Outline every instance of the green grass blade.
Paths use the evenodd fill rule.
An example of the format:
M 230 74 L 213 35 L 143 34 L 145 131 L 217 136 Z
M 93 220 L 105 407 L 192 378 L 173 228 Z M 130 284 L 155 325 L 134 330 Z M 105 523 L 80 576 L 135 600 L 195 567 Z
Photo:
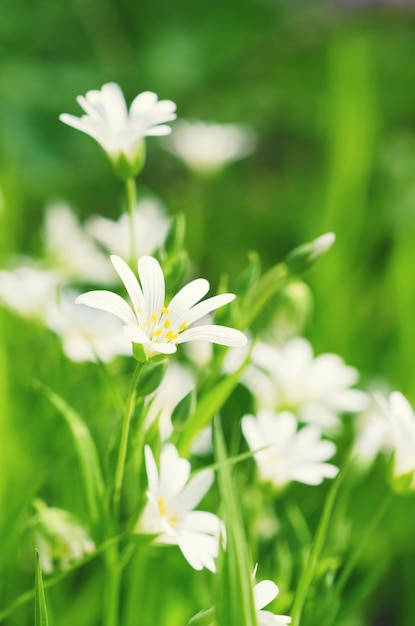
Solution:
M 95 444 L 88 428 L 77 412 L 67 404 L 65 400 L 57 394 L 45 386 L 41 384 L 40 389 L 64 419 L 70 430 L 78 460 L 81 473 L 85 499 L 90 523 L 93 528 L 98 527 L 102 522 L 104 514 L 104 485 L 99 457 L 96 448 Z
M 39 555 L 38 550 L 35 551 L 36 557 L 35 580 L 35 626 L 48 626 L 49 622 L 48 619 L 45 595 L 44 590 L 42 574 Z
M 248 357 L 241 366 L 233 373 L 224 377 L 204 394 L 199 399 L 194 413 L 178 434 L 177 447 L 182 455 L 186 456 L 190 451 L 192 442 L 196 436 L 202 429 L 210 424 L 214 416 L 222 407 L 238 384 L 241 375 L 249 361 Z
M 215 607 L 217 626 L 228 626 L 232 624 L 242 624 L 246 626 L 258 626 L 256 609 L 254 605 L 252 575 L 253 568 L 248 547 L 241 513 L 228 461 L 226 449 L 220 422 L 216 419 L 214 431 L 214 446 L 216 458 L 218 465 L 218 480 L 222 506 L 222 516 L 226 530 L 226 549 L 222 549 L 219 561 Z

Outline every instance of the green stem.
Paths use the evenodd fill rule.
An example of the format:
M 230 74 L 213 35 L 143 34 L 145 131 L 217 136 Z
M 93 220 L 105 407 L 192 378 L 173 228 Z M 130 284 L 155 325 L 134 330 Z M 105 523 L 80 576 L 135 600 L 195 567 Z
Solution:
M 133 375 L 131 382 L 122 423 L 120 443 L 114 481 L 113 500 L 113 518 L 117 524 L 119 516 L 121 492 L 125 467 L 128 443 L 128 439 L 131 420 L 136 403 L 137 391 L 137 385 L 146 363 L 137 362 L 136 368 Z
M 378 508 L 377 511 L 358 545 L 352 554 L 342 572 L 335 586 L 336 595 L 339 597 L 343 590 L 345 585 L 356 566 L 365 548 L 370 541 L 373 534 L 389 507 L 393 499 L 393 494 L 390 490 Z
M 313 543 L 306 563 L 300 577 L 291 613 L 292 619 L 291 626 L 299 626 L 303 608 L 318 562 L 327 534 L 328 527 L 339 488 L 343 479 L 344 471 L 334 481 L 328 494 Z
M 117 545 L 115 544 L 109 546 L 106 552 L 105 557 L 106 574 L 105 579 L 105 590 L 103 602 L 103 626 L 117 626 L 119 617 L 119 606 L 121 575 L 121 570 L 119 566 L 119 550 Z
M 135 229 L 134 216 L 136 201 L 136 186 L 134 178 L 129 178 L 126 182 L 127 211 L 128 212 L 130 228 L 130 262 L 134 265 L 137 259 L 137 253 L 135 237 Z

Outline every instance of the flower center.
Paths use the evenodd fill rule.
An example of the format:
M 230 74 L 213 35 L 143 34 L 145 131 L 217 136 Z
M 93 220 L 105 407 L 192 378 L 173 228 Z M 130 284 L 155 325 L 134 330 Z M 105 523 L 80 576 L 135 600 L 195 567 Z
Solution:
M 139 325 L 146 333 L 151 340 L 157 342 L 165 342 L 174 341 L 178 337 L 180 333 L 184 331 L 187 325 L 186 320 L 179 324 L 176 328 L 172 328 L 172 322 L 170 316 L 170 312 L 168 308 L 163 306 L 158 313 L 156 312 L 152 312 L 149 319 L 146 320 L 143 325 Z M 141 310 L 137 308 L 137 314 L 141 314 Z
M 168 510 L 165 503 L 164 498 L 160 497 L 157 501 L 157 506 L 160 516 L 165 518 L 166 520 L 173 529 L 175 529 L 179 520 L 179 516 L 176 514 L 169 514 Z

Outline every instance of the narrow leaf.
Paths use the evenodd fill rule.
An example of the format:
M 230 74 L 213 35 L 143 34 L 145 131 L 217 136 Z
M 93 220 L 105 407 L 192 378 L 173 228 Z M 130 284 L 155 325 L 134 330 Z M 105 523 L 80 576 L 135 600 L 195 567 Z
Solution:
M 67 404 L 65 400 L 57 394 L 42 384 L 40 388 L 51 403 L 65 420 L 70 430 L 75 448 L 82 477 L 81 483 L 84 489 L 84 494 L 91 526 L 95 528 L 101 523 L 104 515 L 104 485 L 99 458 L 95 445 L 89 430 L 84 422 L 77 412 Z
M 39 555 L 38 551 L 36 549 L 35 553 L 36 557 L 35 578 L 35 626 L 48 626 L 48 619 L 46 603 L 43 582 L 42 574 Z
M 218 481 L 222 506 L 222 516 L 226 530 L 226 549 L 222 549 L 219 561 L 215 606 L 216 620 L 218 626 L 227 626 L 231 624 L 242 624 L 246 626 L 258 626 L 257 615 L 253 596 L 252 573 L 253 569 L 246 537 L 241 513 L 229 464 L 223 435 L 219 419 L 214 422 L 214 447 L 216 460 L 218 464 Z
M 215 385 L 204 394 L 202 395 L 192 416 L 184 426 L 178 436 L 177 446 L 181 454 L 185 456 L 189 453 L 193 440 L 200 431 L 211 423 L 213 417 L 222 407 L 238 384 L 241 375 L 249 361 L 250 354 L 238 369 L 231 374 L 224 377 Z
M 163 378 L 167 364 L 166 359 L 165 361 L 147 365 L 140 377 L 136 390 L 137 397 L 144 397 L 155 391 L 159 386 Z

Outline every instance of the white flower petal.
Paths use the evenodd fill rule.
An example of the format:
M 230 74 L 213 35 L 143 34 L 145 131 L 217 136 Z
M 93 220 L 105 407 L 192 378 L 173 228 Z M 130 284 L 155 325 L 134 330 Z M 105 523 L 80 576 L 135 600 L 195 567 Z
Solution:
M 204 279 L 196 279 L 185 286 L 172 298 L 167 307 L 170 312 L 170 316 L 172 327 L 180 326 L 186 320 L 189 309 L 203 298 L 209 290 L 210 285 L 208 281 Z
M 221 294 L 210 298 L 196 305 L 191 308 L 187 315 L 186 322 L 190 324 L 206 315 L 211 312 L 222 306 L 227 304 L 235 299 L 235 294 Z
M 136 320 L 131 309 L 125 300 L 116 294 L 112 292 L 104 290 L 92 291 L 82 294 L 76 298 L 76 303 L 84 304 L 93 308 L 99 309 L 111 313 L 121 319 L 125 324 L 130 325 L 136 324 Z
M 143 294 L 137 279 L 132 271 L 122 258 L 116 255 L 111 255 L 111 262 L 119 275 L 128 293 L 133 305 L 135 313 L 140 320 L 142 315 L 146 316 L 145 307 L 146 306 Z M 139 315 L 141 310 L 141 316 Z
M 205 326 L 198 326 L 185 331 L 179 335 L 179 337 L 174 340 L 177 344 L 190 341 L 203 340 L 222 345 L 232 347 L 242 347 L 247 344 L 247 338 L 243 333 L 235 329 L 218 325 L 207 325 Z
M 154 257 L 148 256 L 142 256 L 138 262 L 138 269 L 146 311 L 145 317 L 149 320 L 149 328 L 152 329 L 156 322 L 151 320 L 152 316 L 156 316 L 157 320 L 159 319 L 164 302 L 165 294 L 165 285 L 163 273 L 159 263 Z M 151 330 L 148 330 L 149 334 L 151 334 Z
M 145 456 L 145 463 L 148 481 L 149 491 L 153 493 L 157 492 L 159 477 L 156 463 L 150 446 L 146 445 L 144 450 Z
M 189 511 L 196 507 L 197 505 L 210 488 L 214 480 L 214 474 L 212 470 L 205 470 L 198 473 L 187 485 L 182 491 L 180 495 L 177 499 L 177 506 L 180 511 Z
M 255 585 L 253 590 L 255 607 L 258 609 L 262 609 L 270 603 L 277 596 L 279 592 L 279 588 L 276 584 L 269 580 L 264 580 Z

